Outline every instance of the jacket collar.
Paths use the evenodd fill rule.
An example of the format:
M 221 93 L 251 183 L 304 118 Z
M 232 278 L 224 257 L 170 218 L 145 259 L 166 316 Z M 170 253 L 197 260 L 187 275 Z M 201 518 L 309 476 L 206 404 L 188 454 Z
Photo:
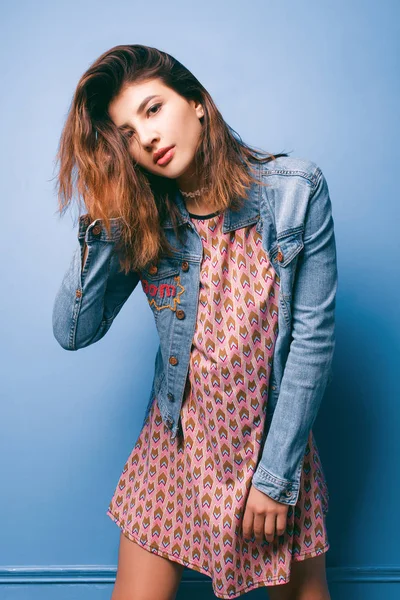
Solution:
M 254 223 L 260 218 L 260 204 L 261 184 L 253 182 L 247 192 L 247 195 L 243 197 L 243 205 L 237 212 L 228 207 L 225 211 L 222 229 L 223 233 L 230 232 L 239 228 L 245 227 Z M 180 213 L 177 220 L 178 225 L 185 225 L 190 219 L 189 214 L 184 202 L 183 197 L 178 188 L 175 195 L 175 201 Z M 169 216 L 164 221 L 163 228 L 172 228 L 173 224 Z M 259 163 L 256 169 L 256 175 L 258 179 L 260 178 L 261 168 Z

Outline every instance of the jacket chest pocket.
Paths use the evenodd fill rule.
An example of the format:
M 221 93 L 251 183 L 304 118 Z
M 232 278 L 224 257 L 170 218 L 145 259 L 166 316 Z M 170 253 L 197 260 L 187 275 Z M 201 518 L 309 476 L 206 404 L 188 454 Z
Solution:
M 163 258 L 158 262 L 150 265 L 141 272 L 141 281 L 143 290 L 146 295 L 149 304 L 156 316 L 163 310 L 167 310 L 175 311 L 184 289 L 181 283 L 179 263 L 176 259 Z
M 304 247 L 303 236 L 303 225 L 287 233 L 278 234 L 277 239 L 273 244 L 269 250 L 269 256 L 280 277 L 286 280 L 285 282 L 291 285 L 286 285 L 284 290 L 282 290 L 285 296 L 290 296 L 291 294 L 296 267 L 299 254 Z
M 269 250 L 270 259 L 280 278 L 280 305 L 283 311 L 287 323 L 291 324 L 291 306 L 293 289 L 299 256 L 301 251 L 304 247 L 303 236 L 303 225 L 287 233 L 278 234 L 277 239 Z

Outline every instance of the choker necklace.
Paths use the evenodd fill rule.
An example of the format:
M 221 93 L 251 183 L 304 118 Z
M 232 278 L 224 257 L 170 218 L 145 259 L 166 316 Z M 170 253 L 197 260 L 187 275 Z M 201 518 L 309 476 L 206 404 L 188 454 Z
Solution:
M 185 192 L 181 190 L 179 190 L 183 197 L 194 198 L 201 195 L 210 188 L 207 186 L 206 186 L 202 188 L 194 191 L 192 192 Z

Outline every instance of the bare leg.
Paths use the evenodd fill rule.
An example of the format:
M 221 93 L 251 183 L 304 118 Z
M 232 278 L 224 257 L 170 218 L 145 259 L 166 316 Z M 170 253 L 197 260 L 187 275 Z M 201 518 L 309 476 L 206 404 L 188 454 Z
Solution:
M 130 540 L 121 532 L 120 539 L 117 574 L 111 600 L 174 600 L 183 574 L 184 566 L 153 553 L 142 547 L 135 542 Z
M 267 591 L 270 600 L 331 600 L 328 588 L 326 576 L 326 569 L 325 552 L 315 557 L 309 558 L 302 561 L 293 561 L 290 580 L 288 584 L 273 586 L 268 586 Z

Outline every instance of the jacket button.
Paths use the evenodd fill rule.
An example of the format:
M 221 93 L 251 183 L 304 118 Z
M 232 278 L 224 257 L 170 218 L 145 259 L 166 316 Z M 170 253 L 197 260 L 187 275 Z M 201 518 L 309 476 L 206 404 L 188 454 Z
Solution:
M 77 289 L 76 292 L 76 297 L 79 298 L 82 296 L 82 291 L 79 289 Z
M 158 270 L 157 266 L 155 265 L 151 265 L 149 269 L 149 273 L 152 275 L 156 274 Z
M 186 272 L 189 270 L 189 263 L 187 261 L 183 261 L 181 267 L 182 265 L 182 269 L 185 273 Z
M 100 234 L 102 230 L 101 226 L 97 225 L 95 225 L 92 230 L 92 233 L 97 236 L 98 235 Z
M 169 361 L 170 364 L 175 366 L 176 365 L 178 364 L 178 359 L 174 356 L 170 356 Z
M 184 310 L 180 309 L 179 308 L 176 312 L 176 317 L 179 319 L 183 319 L 185 318 L 185 314 Z
M 285 259 L 284 258 L 283 254 L 280 249 L 277 254 L 277 259 L 280 263 L 281 262 Z
M 271 388 L 272 390 L 276 390 L 276 385 L 272 385 Z
M 289 498 L 292 496 L 292 492 L 288 490 L 288 491 L 285 492 L 285 496 Z
M 173 402 L 175 401 L 175 398 L 173 394 L 172 393 L 168 393 L 167 396 L 170 401 Z

